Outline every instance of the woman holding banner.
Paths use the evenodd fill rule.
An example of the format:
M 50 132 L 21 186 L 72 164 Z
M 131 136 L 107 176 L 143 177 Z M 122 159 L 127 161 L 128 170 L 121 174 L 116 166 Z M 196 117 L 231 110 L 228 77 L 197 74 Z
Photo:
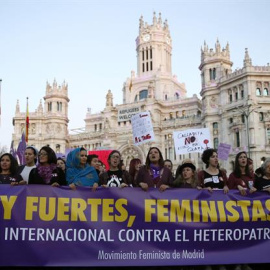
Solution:
M 108 158 L 109 170 L 104 172 L 105 173 L 100 174 L 99 181 L 99 185 L 103 186 L 104 187 L 118 187 L 122 188 L 126 187 L 131 186 L 131 179 L 129 174 L 125 169 L 124 172 L 121 168 L 121 155 L 119 151 L 115 150 L 114 150 L 109 154 Z
M 164 167 L 164 162 L 162 154 L 160 150 L 156 147 L 151 147 L 147 155 L 146 161 L 146 165 L 141 167 L 138 173 L 137 180 L 138 186 L 139 186 L 145 191 L 147 191 L 149 187 L 152 187 L 157 188 L 161 191 L 163 191 L 167 189 L 172 185 L 173 179 L 172 173 L 168 168 Z
M 15 176 L 18 166 L 17 160 L 9 153 L 4 153 L 0 158 L 0 184 L 11 184 L 15 182 L 16 182 L 16 180 Z
M 139 158 L 135 158 L 131 160 L 129 166 L 129 174 L 131 178 L 132 185 L 135 187 L 139 186 L 137 184 L 137 177 L 139 170 L 141 166 L 141 160 Z
M 226 195 L 227 192 L 228 194 L 229 189 L 227 183 L 228 181 L 225 172 L 219 169 L 219 164 L 217 150 L 210 148 L 209 148 L 205 150 L 204 151 L 202 155 L 202 161 L 206 164 L 206 168 L 205 170 L 201 170 L 198 174 L 199 187 L 209 190 L 211 192 L 214 190 L 218 189 L 222 189 Z
M 29 180 L 29 176 L 32 169 L 36 168 L 36 166 L 38 150 L 32 146 L 27 146 L 24 153 L 25 159 L 26 164 L 19 166 L 19 167 L 16 173 L 17 176 L 16 177 L 18 182 L 16 182 L 16 184 L 25 185 L 23 184 L 28 184 Z
M 87 153 L 86 149 L 82 148 L 76 148 L 68 154 L 66 164 L 66 177 L 68 185 L 73 189 L 76 189 L 76 186 L 85 186 L 92 187 L 95 191 L 98 186 L 98 175 L 95 168 L 91 166 L 87 163 Z
M 191 162 L 186 162 L 178 166 L 176 173 L 177 177 L 173 182 L 173 187 L 180 188 L 197 188 L 198 186 L 197 176 L 196 173 L 196 169 L 195 165 Z
M 262 191 L 266 191 L 270 193 L 270 158 L 267 158 L 262 165 L 261 170 L 262 168 L 262 175 L 258 177 L 257 178 L 255 182 L 255 186 L 258 190 Z
M 40 150 L 38 154 L 38 164 L 36 168 L 32 169 L 29 175 L 29 184 L 42 184 L 56 186 L 62 185 L 66 185 L 65 177 L 63 171 L 59 168 L 57 166 L 57 158 L 55 153 L 50 147 L 46 146 L 45 146 L 40 149 Z
M 229 178 L 228 183 L 230 189 L 238 189 L 240 192 L 242 196 L 243 196 L 247 195 L 247 191 L 248 189 L 249 193 L 253 193 L 257 190 L 254 186 L 254 175 L 250 170 L 248 162 L 247 153 L 243 151 L 237 154 L 235 158 L 235 162 L 234 171 L 230 174 Z

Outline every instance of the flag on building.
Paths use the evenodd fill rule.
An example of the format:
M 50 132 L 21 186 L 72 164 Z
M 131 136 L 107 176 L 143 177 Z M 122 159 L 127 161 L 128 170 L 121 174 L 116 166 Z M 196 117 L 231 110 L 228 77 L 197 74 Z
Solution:
M 29 113 L 28 102 L 28 98 L 27 96 L 27 101 L 26 116 L 26 124 L 25 139 L 26 143 L 28 143 L 29 128 Z

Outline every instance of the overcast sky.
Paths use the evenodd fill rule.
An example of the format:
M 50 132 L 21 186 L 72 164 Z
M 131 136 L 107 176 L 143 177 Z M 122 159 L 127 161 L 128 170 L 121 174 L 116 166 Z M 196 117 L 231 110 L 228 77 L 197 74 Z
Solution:
M 19 99 L 21 111 L 26 112 L 26 97 L 29 97 L 29 111 L 34 112 L 45 95 L 46 81 L 52 84 L 54 79 L 61 85 L 64 80 L 68 83 L 70 100 L 69 107 L 69 129 L 84 127 L 84 120 L 88 107 L 92 109 L 93 113 L 103 110 L 105 106 L 105 95 L 110 88 L 114 97 L 114 104 L 122 104 L 122 85 L 133 69 L 137 72 L 137 66 L 135 40 L 139 31 L 139 19 L 142 14 L 147 24 L 152 24 L 153 12 L 161 12 L 163 21 L 167 18 L 173 43 L 172 62 L 173 74 L 177 75 L 179 81 L 186 84 L 187 92 L 189 97 L 200 92 L 200 73 L 198 67 L 200 63 L 200 50 L 205 40 L 210 48 L 214 48 L 217 37 L 224 48 L 229 41 L 233 70 L 243 67 L 245 48 L 248 48 L 253 65 L 263 66 L 270 62 L 270 51 L 269 18 L 270 0 L 242 1 L 223 1 L 167 0 L 163 1 L 131 0 L 75 0 L 49 0 L 45 1 L 31 0 L 0 0 L 0 79 L 2 79 L 0 145 L 10 147 L 13 130 L 12 119 L 15 113 L 16 103 Z

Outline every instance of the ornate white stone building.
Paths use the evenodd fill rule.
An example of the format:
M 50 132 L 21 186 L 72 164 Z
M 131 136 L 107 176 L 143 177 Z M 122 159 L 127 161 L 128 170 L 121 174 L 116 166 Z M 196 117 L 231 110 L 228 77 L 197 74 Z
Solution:
M 174 151 L 173 131 L 186 129 L 208 127 L 212 135 L 213 144 L 216 148 L 220 142 L 233 145 L 229 160 L 221 164 L 230 170 L 236 153 L 240 150 L 249 150 L 255 167 L 259 166 L 262 158 L 270 155 L 270 97 L 269 93 L 270 73 L 270 65 L 258 67 L 253 65 L 246 49 L 244 59 L 243 68 L 232 72 L 229 44 L 222 50 L 218 40 L 215 45 L 215 49 L 209 49 L 205 43 L 201 53 L 201 63 L 199 67 L 201 71 L 201 99 L 195 95 L 187 98 L 187 91 L 184 83 L 180 83 L 172 72 L 171 62 L 172 40 L 167 20 L 162 21 L 161 14 L 157 17 L 154 12 L 152 25 L 146 24 L 141 16 L 139 24 L 139 35 L 136 40 L 137 62 L 137 72 L 132 71 L 131 76 L 123 83 L 123 104 L 113 106 L 113 93 L 109 90 L 106 96 L 106 106 L 102 112 L 93 115 L 88 109 L 85 120 L 85 127 L 72 134 L 68 132 L 68 86 L 64 83 L 60 86 L 54 81 L 53 86 L 47 85 L 44 106 L 44 110 L 41 102 L 36 112 L 30 114 L 30 121 L 29 144 L 34 145 L 38 148 L 48 144 L 58 152 L 64 152 L 66 148 L 73 148 L 83 146 L 89 150 L 108 149 L 119 149 L 127 166 L 131 158 L 138 157 L 144 161 L 150 146 L 156 146 L 160 148 L 165 158 L 171 159 L 176 167 L 184 158 L 193 158 L 198 166 L 202 167 L 199 153 L 194 153 L 187 155 L 176 155 Z M 132 138 L 131 115 L 140 111 L 150 111 L 155 135 L 155 141 L 138 147 L 133 145 Z M 13 139 L 16 147 L 18 144 L 25 121 L 25 113 L 21 113 L 18 102 L 13 122 L 14 126 Z

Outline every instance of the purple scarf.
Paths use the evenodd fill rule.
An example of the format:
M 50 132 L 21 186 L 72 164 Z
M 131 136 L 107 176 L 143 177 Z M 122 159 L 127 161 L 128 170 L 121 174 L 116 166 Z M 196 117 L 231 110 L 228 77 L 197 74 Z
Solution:
M 160 173 L 161 169 L 159 166 L 157 167 L 152 164 L 150 164 L 150 169 L 153 176 L 153 179 L 160 177 Z
M 53 163 L 48 166 L 43 166 L 39 164 L 37 166 L 38 174 L 42 177 L 43 181 L 47 184 L 49 184 L 51 180 L 53 171 L 57 168 L 57 165 Z

